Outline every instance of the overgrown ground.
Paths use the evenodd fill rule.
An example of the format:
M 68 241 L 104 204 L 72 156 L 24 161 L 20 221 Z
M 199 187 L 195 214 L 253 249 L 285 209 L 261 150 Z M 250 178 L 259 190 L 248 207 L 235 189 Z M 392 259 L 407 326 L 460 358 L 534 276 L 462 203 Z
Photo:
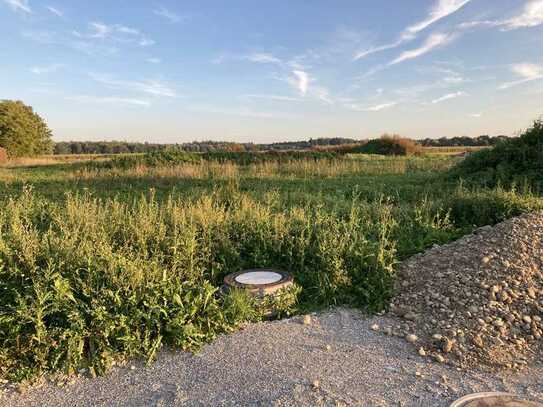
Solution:
M 434 244 L 450 241 L 480 225 L 491 224 L 523 212 L 543 207 L 542 199 L 526 190 L 467 187 L 445 173 L 459 158 L 449 157 L 384 158 L 350 155 L 330 158 L 320 157 L 260 160 L 251 164 L 240 164 L 232 157 L 181 163 L 148 163 L 137 160 L 132 163 L 74 163 L 0 169 L 0 376 L 20 381 L 53 369 L 71 372 L 83 366 L 98 374 L 107 370 L 114 360 L 137 356 L 151 360 L 163 344 L 192 349 L 247 320 L 260 318 L 250 299 L 236 292 L 224 298 L 216 292 L 225 274 L 247 267 L 273 266 L 291 271 L 302 288 L 297 307 L 304 309 L 344 303 L 370 310 L 385 309 L 390 298 L 395 265 L 402 259 Z

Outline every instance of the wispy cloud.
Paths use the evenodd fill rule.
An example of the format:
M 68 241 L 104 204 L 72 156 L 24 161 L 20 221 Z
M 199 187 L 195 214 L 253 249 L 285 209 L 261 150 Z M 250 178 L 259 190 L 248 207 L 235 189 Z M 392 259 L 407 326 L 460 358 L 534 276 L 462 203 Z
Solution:
M 362 106 L 358 104 L 348 104 L 345 106 L 353 110 L 363 112 L 377 112 L 389 109 L 399 104 L 397 103 L 399 102 L 386 102 L 388 103 L 384 103 L 370 106 Z
M 75 32 L 71 36 L 66 36 L 60 33 L 51 31 L 22 31 L 21 35 L 26 38 L 40 44 L 56 45 L 70 48 L 77 51 L 93 56 L 98 55 L 110 55 L 114 54 L 119 50 L 114 46 L 110 45 L 103 42 L 85 38 Z M 74 35 L 76 35 L 77 39 L 73 39 Z
M 504 22 L 505 29 L 513 29 L 533 27 L 543 24 L 543 0 L 532 0 L 527 3 L 524 7 L 522 13 Z
M 163 6 L 159 6 L 153 11 L 155 15 L 162 17 L 169 21 L 171 23 L 177 23 L 183 20 L 183 17 L 169 10 Z
M 480 118 L 484 115 L 483 114 L 482 112 L 477 112 L 479 113 L 472 113 L 468 115 L 469 117 L 476 118 Z
M 37 66 L 30 68 L 31 72 L 38 75 L 50 73 L 54 72 L 60 69 L 64 65 L 60 64 L 51 64 L 53 65 L 43 66 Z
M 131 98 L 113 97 L 101 97 L 85 95 L 69 96 L 65 99 L 81 103 L 86 103 L 104 105 L 102 104 L 125 105 L 132 105 L 146 107 L 150 106 L 151 104 L 149 101 Z
M 459 92 L 450 93 L 442 96 L 436 99 L 432 100 L 431 104 L 436 104 L 452 99 L 468 95 L 466 92 L 462 91 L 457 91 Z
M 408 60 L 416 58 L 421 56 L 435 49 L 439 48 L 448 44 L 452 42 L 458 35 L 450 33 L 435 33 L 430 35 L 420 47 L 411 50 L 405 51 L 398 57 L 389 63 L 389 65 L 394 65 L 402 62 Z
M 472 0 L 438 0 L 429 11 L 427 16 L 422 20 L 408 27 L 404 30 L 396 41 L 388 44 L 372 47 L 368 49 L 357 52 L 354 56 L 354 60 L 358 60 L 375 53 L 396 48 L 406 42 L 414 39 L 418 33 L 444 18 L 456 12 Z
M 109 37 L 116 33 L 119 34 L 133 35 L 137 36 L 140 35 L 139 30 L 119 24 L 108 25 L 101 22 L 92 22 L 88 25 L 91 31 L 88 37 L 93 38 L 101 38 L 101 39 Z M 79 33 L 75 32 L 75 36 L 83 36 Z
M 244 58 L 252 62 L 259 63 L 268 63 L 281 64 L 282 62 L 280 59 L 271 54 L 265 53 L 255 53 L 248 55 Z
M 4 0 L 4 2 L 10 6 L 14 11 L 28 13 L 28 14 L 32 13 L 32 10 L 29 5 L 28 0 Z
M 63 17 L 64 15 L 64 13 L 57 8 L 52 6 L 46 6 L 46 9 L 52 13 L 53 14 L 59 17 Z
M 157 80 L 133 81 L 120 80 L 112 78 L 108 75 L 90 74 L 91 78 L 97 82 L 115 88 L 121 88 L 130 91 L 148 94 L 155 96 L 168 97 L 176 97 L 177 95 L 176 91 L 167 85 Z
M 308 90 L 310 79 L 308 73 L 304 71 L 299 70 L 295 70 L 291 73 L 295 76 L 291 78 L 290 83 L 299 91 L 301 95 L 306 95 L 306 94 Z
M 408 27 L 401 36 L 404 38 L 411 39 L 416 34 L 442 19 L 458 11 L 465 5 L 472 0 L 439 0 L 431 9 L 426 19 Z
M 188 108 L 193 111 L 200 112 L 218 114 L 230 116 L 237 116 L 245 118 L 272 119 L 289 119 L 297 117 L 296 115 L 290 113 L 280 112 L 257 111 L 245 106 L 237 107 L 225 107 L 205 105 L 193 105 Z
M 280 101 L 299 102 L 303 100 L 304 99 L 287 96 L 280 95 L 266 94 L 247 94 L 245 95 L 241 95 L 241 98 L 248 99 L 262 99 L 276 101 Z
M 147 61 L 149 63 L 156 64 L 160 64 L 162 62 L 161 59 L 152 57 L 153 58 L 147 58 L 146 62 Z
M 543 0 L 529 0 L 518 14 L 508 19 L 496 20 L 484 20 L 467 22 L 463 23 L 458 26 L 461 29 L 468 29 L 482 26 L 493 27 L 500 27 L 504 31 L 516 30 L 516 29 L 536 27 L 543 24 Z
M 521 78 L 515 81 L 507 82 L 499 86 L 499 89 L 506 89 L 528 82 L 540 79 L 543 79 L 543 66 L 531 63 L 522 63 L 518 64 L 511 65 L 511 71 L 517 76 Z

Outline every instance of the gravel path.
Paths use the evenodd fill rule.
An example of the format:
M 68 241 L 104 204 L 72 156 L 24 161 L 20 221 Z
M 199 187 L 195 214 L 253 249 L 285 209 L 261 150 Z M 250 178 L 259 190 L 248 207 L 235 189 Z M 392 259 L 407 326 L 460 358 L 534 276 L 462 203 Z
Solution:
M 446 406 L 455 399 L 472 392 L 491 391 L 513 392 L 535 401 L 543 401 L 543 366 L 536 366 L 517 374 L 505 373 L 491 374 L 477 371 L 461 372 L 447 365 L 434 362 L 429 358 L 420 357 L 413 348 L 402 339 L 372 331 L 372 324 L 392 325 L 398 322 L 385 316 L 368 318 L 357 311 L 340 309 L 313 316 L 311 325 L 304 325 L 301 318 L 250 325 L 237 333 L 221 337 L 203 349 L 199 356 L 181 352 L 162 352 L 156 363 L 145 369 L 140 362 L 114 369 L 108 376 L 94 379 L 78 378 L 70 385 L 59 387 L 50 382 L 20 394 L 8 389 L 0 399 L 0 405 L 5 406 L 237 406 L 337 406 L 346 405 L 369 406 Z

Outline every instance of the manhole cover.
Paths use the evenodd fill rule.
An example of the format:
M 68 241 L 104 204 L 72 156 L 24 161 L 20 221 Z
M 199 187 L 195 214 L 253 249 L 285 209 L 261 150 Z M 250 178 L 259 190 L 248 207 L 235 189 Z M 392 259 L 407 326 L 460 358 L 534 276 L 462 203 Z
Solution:
M 505 393 L 488 392 L 486 393 L 479 393 L 468 395 L 454 402 L 450 407 L 543 407 L 543 405 L 538 403 L 523 400 L 513 395 Z
M 254 269 L 244 270 L 227 275 L 224 279 L 224 288 L 226 289 L 235 288 L 244 289 L 253 294 L 261 296 L 265 295 L 269 295 L 274 293 L 293 284 L 293 278 L 287 273 L 281 270 L 262 268 L 264 269 Z

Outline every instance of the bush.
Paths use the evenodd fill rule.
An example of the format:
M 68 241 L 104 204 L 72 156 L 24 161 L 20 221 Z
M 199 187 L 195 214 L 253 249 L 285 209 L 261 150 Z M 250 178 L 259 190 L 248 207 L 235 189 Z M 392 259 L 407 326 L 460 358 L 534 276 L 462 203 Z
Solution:
M 506 187 L 527 185 L 539 191 L 543 190 L 543 121 L 539 120 L 518 138 L 507 139 L 500 142 L 493 148 L 472 153 L 451 170 L 451 177 L 464 179 L 470 183 L 490 187 L 501 185 Z
M 49 370 L 59 370 L 69 373 L 85 366 L 98 375 L 105 372 L 113 361 L 141 355 L 151 361 L 163 344 L 194 350 L 218 334 L 235 328 L 242 319 L 258 316 L 247 302 L 237 297 L 224 300 L 216 291 L 227 273 L 253 267 L 275 267 L 291 271 L 302 288 L 301 301 L 322 305 L 346 303 L 374 310 L 384 308 L 390 296 L 395 255 L 394 242 L 389 238 L 396 224 L 391 208 L 387 203 L 361 206 L 354 200 L 349 212 L 343 213 L 308 207 L 277 211 L 233 190 L 223 202 L 220 194 L 194 202 L 170 199 L 167 204 L 159 205 L 152 197 L 125 204 L 114 200 L 100 201 L 89 196 L 71 197 L 60 203 L 53 203 L 28 192 L 7 202 L 0 212 L 0 376 L 18 380 L 33 377 Z M 272 304 L 282 314 L 288 314 L 297 293 L 285 293 L 284 304 Z
M 361 146 L 353 148 L 350 152 L 353 153 L 373 154 L 402 156 L 409 155 L 419 155 L 422 151 L 422 147 L 414 141 L 409 139 L 403 138 L 397 135 L 389 135 L 385 134 L 379 139 L 371 140 Z
M 51 132 L 42 118 L 34 112 L 32 108 L 19 101 L 13 101 L 5 100 L 0 102 L 0 147 L 4 148 L 10 157 L 32 156 L 52 153 L 53 149 L 53 143 L 51 139 Z

